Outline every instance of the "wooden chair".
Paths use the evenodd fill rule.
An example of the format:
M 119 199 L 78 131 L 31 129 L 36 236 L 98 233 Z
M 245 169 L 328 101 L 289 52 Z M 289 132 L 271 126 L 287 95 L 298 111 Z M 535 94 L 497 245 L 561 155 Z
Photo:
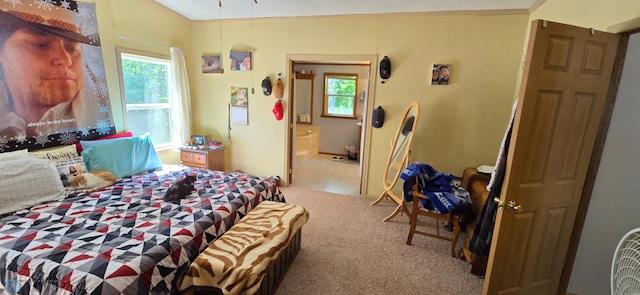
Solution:
M 441 214 L 421 209 L 419 205 L 421 199 L 430 199 L 419 191 L 417 181 L 412 190 L 413 204 L 413 208 L 411 212 L 410 229 L 407 241 L 407 245 L 411 245 L 414 234 L 418 234 L 436 238 L 452 242 L 451 249 L 451 257 L 457 257 L 456 252 L 456 246 L 460 233 L 460 226 L 457 218 L 450 212 L 446 214 Z M 426 232 L 418 230 L 416 228 L 418 216 L 426 216 L 431 218 L 434 220 L 436 229 L 435 234 L 431 232 Z M 440 227 L 438 223 L 447 221 L 448 230 L 453 232 L 453 237 L 442 235 L 440 233 Z

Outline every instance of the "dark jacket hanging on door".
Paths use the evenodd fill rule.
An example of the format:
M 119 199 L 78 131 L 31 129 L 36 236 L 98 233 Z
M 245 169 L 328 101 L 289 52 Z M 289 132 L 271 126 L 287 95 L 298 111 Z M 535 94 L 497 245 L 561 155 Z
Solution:
M 502 186 L 504 180 L 506 168 L 506 164 L 510 142 L 512 132 L 512 128 L 517 101 L 514 104 L 512 115 L 500 149 L 496 163 L 495 170 L 491 177 L 489 185 L 490 192 L 481 213 L 478 224 L 475 228 L 473 235 L 470 241 L 469 250 L 476 255 L 484 256 L 488 256 L 490 251 L 491 243 L 498 206 L 493 200 L 500 197 Z

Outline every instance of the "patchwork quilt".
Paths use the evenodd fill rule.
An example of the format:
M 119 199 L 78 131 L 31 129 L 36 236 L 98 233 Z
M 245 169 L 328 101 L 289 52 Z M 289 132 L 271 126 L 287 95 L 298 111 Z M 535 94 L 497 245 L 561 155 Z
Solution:
M 108 189 L 83 195 L 72 194 L 63 200 L 51 202 L 13 213 L 0 218 L 0 294 L 171 294 L 176 273 L 184 269 L 211 243 L 219 237 L 260 202 L 266 200 L 284 203 L 284 197 L 277 185 L 278 177 L 254 177 L 241 172 L 226 173 L 201 169 L 167 166 L 160 170 L 124 178 Z M 196 189 L 191 195 L 177 203 L 165 202 L 163 198 L 165 190 L 177 180 L 192 174 L 197 174 Z

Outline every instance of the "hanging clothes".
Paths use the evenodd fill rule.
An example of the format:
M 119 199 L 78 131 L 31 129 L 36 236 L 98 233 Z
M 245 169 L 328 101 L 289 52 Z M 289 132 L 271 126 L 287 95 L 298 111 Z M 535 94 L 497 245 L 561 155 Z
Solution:
M 469 250 L 473 253 L 480 256 L 488 256 L 489 254 L 498 206 L 498 204 L 494 202 L 494 198 L 500 198 L 501 191 L 506 169 L 506 164 L 511 137 L 513 121 L 515 116 L 515 112 L 518 101 L 516 98 L 512 110 L 512 114 L 504 137 L 500 149 L 496 162 L 495 168 L 490 179 L 488 186 L 490 191 L 487 199 L 481 213 L 478 223 L 475 228 L 473 235 L 470 241 Z
M 471 207 L 470 195 L 465 189 L 452 182 L 456 178 L 453 174 L 439 172 L 431 166 L 425 163 L 416 162 L 407 166 L 400 175 L 400 178 L 404 180 L 403 189 L 404 198 L 406 202 L 413 202 L 412 192 L 413 188 L 417 181 L 419 191 L 430 199 L 421 199 L 421 206 L 427 210 L 443 214 L 451 212 L 457 215 L 462 215 L 468 212 Z

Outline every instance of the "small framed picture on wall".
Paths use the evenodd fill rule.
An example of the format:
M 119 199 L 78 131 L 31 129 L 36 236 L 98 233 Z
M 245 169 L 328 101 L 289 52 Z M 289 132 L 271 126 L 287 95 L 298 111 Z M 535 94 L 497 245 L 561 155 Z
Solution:
M 251 71 L 252 67 L 252 60 L 251 51 L 230 51 L 230 69 L 233 71 Z
M 202 56 L 202 73 L 223 73 L 224 69 L 222 68 L 222 64 L 221 55 L 219 54 L 206 54 Z
M 449 64 L 434 64 L 432 70 L 431 86 L 432 85 L 448 85 L 450 82 L 451 69 L 451 65 Z

